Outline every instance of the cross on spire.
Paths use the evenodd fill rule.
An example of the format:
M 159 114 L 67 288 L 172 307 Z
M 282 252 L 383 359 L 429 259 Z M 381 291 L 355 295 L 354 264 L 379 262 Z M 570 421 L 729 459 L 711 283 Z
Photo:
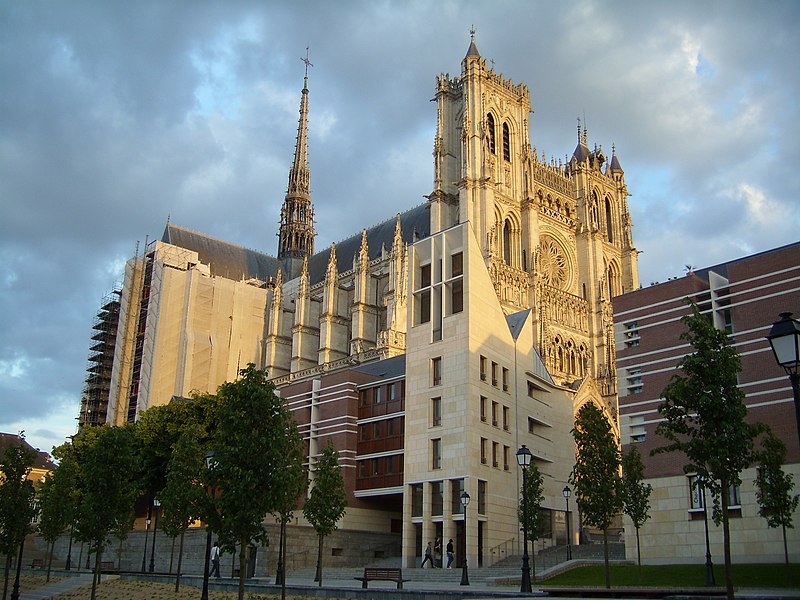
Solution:
M 307 45 L 306 51 L 307 51 L 305 57 L 300 57 L 300 60 L 304 62 L 305 64 L 305 76 L 307 79 L 308 75 L 308 68 L 309 66 L 313 67 L 314 66 L 310 61 L 308 57 L 309 57 L 309 48 Z
M 474 27 L 474 25 L 472 25 L 470 29 L 470 32 L 471 40 L 474 41 L 474 38 L 476 31 Z

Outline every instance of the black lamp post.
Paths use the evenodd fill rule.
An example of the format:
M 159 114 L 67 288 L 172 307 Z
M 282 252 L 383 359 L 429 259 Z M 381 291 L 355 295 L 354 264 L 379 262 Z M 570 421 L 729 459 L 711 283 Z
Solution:
M 791 317 L 792 312 L 784 312 L 780 314 L 781 319 L 773 323 L 771 330 L 767 337 L 769 341 L 778 364 L 783 367 L 790 379 L 793 395 L 799 441 L 800 439 L 800 321 Z
M 205 557 L 205 561 L 202 592 L 201 596 L 201 600 L 209 600 L 208 592 L 209 576 L 209 566 L 211 549 L 212 532 L 207 522 L 206 526 L 207 530 L 207 535 Z M 209 473 L 216 467 L 217 463 L 214 450 L 210 450 L 205 457 L 207 470 Z M 210 494 L 213 500 L 214 494 L 214 490 L 213 486 L 209 486 Z
M 529 593 L 532 591 L 529 559 L 528 551 L 527 528 L 528 521 L 527 504 L 527 468 L 531 465 L 532 455 L 529 449 L 523 444 L 516 454 L 518 465 L 522 468 L 523 480 L 523 547 L 522 570 L 520 593 Z
M 65 570 L 71 570 L 71 554 L 73 538 L 74 528 L 74 520 L 70 527 L 70 533 L 68 549 L 68 553 L 65 564 Z
M 152 543 L 151 554 L 149 566 L 149 572 L 154 573 L 155 559 L 156 538 L 158 522 L 159 515 L 160 501 L 154 497 L 153 501 L 153 505 L 155 514 L 154 527 L 154 533 Z
M 144 544 L 143 555 L 141 569 L 141 573 L 145 573 L 146 566 L 147 548 L 149 533 L 149 527 L 151 523 L 151 507 L 148 507 L 148 516 L 145 521 L 146 527 L 146 532 Z
M 568 560 L 572 560 L 571 541 L 571 526 L 570 519 L 569 500 L 571 493 L 571 489 L 567 486 L 565 486 L 562 491 L 564 497 L 566 502 L 566 515 L 567 545 L 567 551 L 566 555 Z
M 462 572 L 460 585 L 469 585 L 467 554 L 467 545 L 466 541 L 467 535 L 467 510 L 470 500 L 470 496 L 466 491 L 462 491 L 460 498 L 461 503 L 463 507 L 464 519 L 464 538 L 465 542 L 464 546 L 465 550 L 464 554 L 464 558 L 462 566 Z
M 706 503 L 705 486 L 698 482 L 700 488 L 704 519 L 705 544 L 706 548 L 706 586 L 715 586 L 715 578 L 710 547 L 709 532 L 708 519 L 708 515 Z

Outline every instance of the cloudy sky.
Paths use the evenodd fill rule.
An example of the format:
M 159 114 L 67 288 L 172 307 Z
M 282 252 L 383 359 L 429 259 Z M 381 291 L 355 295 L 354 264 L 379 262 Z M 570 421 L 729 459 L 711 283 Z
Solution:
M 700 268 L 800 239 L 799 37 L 800 2 L 655 2 L 417 1 L 124 2 L 120 0 L 55 2 L 0 0 L 0 432 L 26 431 L 30 442 L 46 451 L 74 433 L 93 317 L 101 299 L 121 278 L 123 262 L 148 240 L 161 236 L 168 217 L 175 223 L 274 255 L 278 220 L 294 145 L 306 47 L 310 46 L 310 159 L 319 249 L 421 202 L 431 190 L 435 76 L 440 72 L 459 73 L 474 24 L 478 50 L 511 80 L 528 84 L 532 95 L 531 135 L 538 152 L 561 159 L 576 146 L 576 117 L 586 120 L 590 145 L 616 146 L 627 180 L 643 285 L 683 274 L 687 263 Z

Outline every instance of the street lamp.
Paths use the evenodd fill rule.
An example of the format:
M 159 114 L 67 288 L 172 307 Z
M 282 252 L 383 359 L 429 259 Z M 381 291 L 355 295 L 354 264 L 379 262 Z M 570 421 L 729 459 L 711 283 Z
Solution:
M 147 546 L 149 534 L 149 527 L 151 523 L 151 507 L 148 507 L 148 516 L 145 521 L 146 527 L 146 533 L 144 545 L 142 562 L 141 569 L 141 573 L 145 573 L 146 566 Z
M 155 514 L 154 529 L 154 533 L 152 543 L 151 554 L 149 566 L 149 572 L 152 573 L 154 572 L 155 560 L 155 556 L 156 538 L 158 522 L 159 514 L 159 508 L 161 504 L 159 500 L 154 497 L 153 501 L 153 505 Z
M 466 491 L 462 491 L 460 498 L 461 503 L 463 507 L 464 529 L 464 546 L 465 550 L 464 554 L 464 558 L 462 566 L 462 572 L 460 585 L 469 585 L 467 557 L 467 545 L 466 541 L 467 537 L 467 507 L 470 501 L 470 496 Z
M 206 523 L 207 535 L 203 581 L 201 600 L 209 600 L 208 592 L 209 576 L 209 566 L 211 550 L 212 532 L 208 523 Z M 217 464 L 217 461 L 214 450 L 210 450 L 205 457 L 206 467 L 209 474 L 213 471 Z M 213 486 L 209 485 L 210 495 L 213 501 L 214 494 L 214 490 Z
M 571 526 L 570 522 L 569 499 L 571 494 L 571 490 L 567 485 L 561 490 L 566 502 L 566 518 L 567 540 L 567 560 L 572 560 L 571 541 Z
M 798 432 L 798 436 L 800 440 L 800 321 L 791 318 L 792 312 L 784 312 L 780 314 L 781 319 L 773 323 L 771 330 L 767 337 L 769 341 L 778 364 L 783 367 L 790 379 L 793 395 Z
M 516 454 L 518 465 L 522 468 L 523 480 L 523 547 L 522 570 L 520 593 L 529 593 L 532 591 L 528 550 L 527 531 L 528 519 L 527 504 L 527 468 L 531 465 L 532 454 L 528 448 L 523 444 Z

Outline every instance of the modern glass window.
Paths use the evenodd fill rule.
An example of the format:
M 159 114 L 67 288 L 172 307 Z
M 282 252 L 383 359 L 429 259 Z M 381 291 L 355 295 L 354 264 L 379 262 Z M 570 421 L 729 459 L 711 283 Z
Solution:
M 463 279 L 459 279 L 452 282 L 450 286 L 451 290 L 451 311 L 453 315 L 463 311 Z
M 441 357 L 436 357 L 431 360 L 432 378 L 432 385 L 435 386 L 441 385 L 442 381 L 442 361 Z
M 411 499 L 412 517 L 421 517 L 423 514 L 423 484 L 411 484 Z
M 441 425 L 442 411 L 442 404 L 441 397 L 435 397 L 431 399 L 431 422 L 432 426 L 437 427 Z
M 420 288 L 429 287 L 431 284 L 431 264 L 427 264 L 420 267 Z
M 420 324 L 430 322 L 431 316 L 431 294 L 429 290 L 426 290 L 419 295 L 420 313 Z
M 443 513 L 443 482 L 439 481 L 435 481 L 430 484 L 431 488 L 432 516 L 441 516 Z
M 463 508 L 461 502 L 461 494 L 464 490 L 464 479 L 457 479 L 455 480 L 451 480 L 451 510 L 452 514 L 463 514 Z
M 485 514 L 486 510 L 487 490 L 487 482 L 479 479 L 478 484 L 478 514 Z
M 431 440 L 431 449 L 432 465 L 432 469 L 441 469 L 442 449 L 441 440 L 442 439 L 439 438 Z
M 451 277 L 455 277 L 459 276 L 463 274 L 463 253 L 459 252 L 451 255 Z

